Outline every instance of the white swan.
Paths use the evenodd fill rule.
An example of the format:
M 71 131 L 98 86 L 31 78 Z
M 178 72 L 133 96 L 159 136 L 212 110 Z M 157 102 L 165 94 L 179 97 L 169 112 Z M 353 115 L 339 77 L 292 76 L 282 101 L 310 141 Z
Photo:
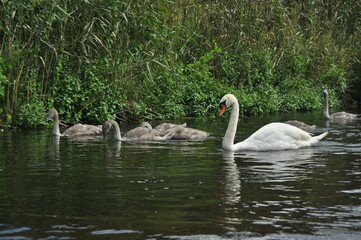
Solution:
M 140 126 L 129 131 L 124 135 L 124 138 L 121 137 L 120 129 L 118 124 L 116 121 L 112 120 L 107 120 L 103 125 L 102 127 L 104 139 L 112 127 L 114 127 L 114 140 L 118 141 L 127 140 L 153 140 L 160 141 L 170 139 L 174 134 L 174 132 L 171 132 L 164 135 L 159 135 L 155 130 L 154 132 L 150 124 L 146 122 L 143 122 Z
M 314 130 L 316 127 L 316 125 L 307 125 L 306 123 L 296 120 L 289 120 L 285 122 L 283 123 L 285 123 L 299 128 L 305 131 L 307 131 Z
M 341 112 L 337 112 L 330 115 L 329 113 L 328 96 L 328 91 L 326 90 L 323 91 L 324 100 L 323 117 L 323 118 L 327 120 L 332 119 L 354 119 L 360 117 L 360 115 L 359 114 L 355 114 L 349 113 L 343 111 Z
M 296 127 L 283 123 L 279 123 L 277 122 L 268 124 L 259 129 L 244 141 L 234 144 L 234 140 L 237 128 L 239 113 L 239 106 L 237 98 L 231 94 L 226 94 L 221 100 L 219 105 L 220 109 L 219 116 L 222 116 L 228 106 L 232 108 L 230 120 L 221 146 L 226 150 L 233 151 L 247 150 L 254 151 L 264 151 L 277 150 L 296 149 L 311 146 L 319 141 L 328 134 L 328 131 L 317 136 L 313 137 L 308 133 Z
M 102 133 L 102 126 L 88 125 L 81 124 L 79 123 L 67 129 L 61 134 L 59 128 L 59 116 L 57 110 L 53 109 L 51 109 L 50 111 L 49 109 L 47 116 L 46 121 L 53 119 L 53 135 L 58 136 L 65 136 L 69 137 L 84 136 L 97 135 L 101 135 Z

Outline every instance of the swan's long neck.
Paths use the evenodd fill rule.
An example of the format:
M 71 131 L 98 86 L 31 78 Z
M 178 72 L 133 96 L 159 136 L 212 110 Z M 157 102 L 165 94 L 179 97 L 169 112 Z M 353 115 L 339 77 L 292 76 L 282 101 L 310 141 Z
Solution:
M 328 100 L 328 96 L 326 94 L 324 97 L 324 103 L 323 114 L 323 118 L 326 119 L 330 119 L 329 110 Z
M 239 115 L 239 106 L 238 101 L 235 101 L 232 106 L 232 109 L 229 123 L 223 140 L 222 145 L 223 148 L 229 150 L 231 150 L 234 144 L 235 135 L 236 135 L 238 121 Z
M 55 114 L 53 118 L 53 135 L 57 136 L 61 136 L 61 134 L 59 128 L 59 115 L 57 114 Z
M 121 135 L 119 126 L 115 121 L 113 122 L 112 123 L 113 127 L 115 128 L 114 135 L 114 140 L 121 141 Z

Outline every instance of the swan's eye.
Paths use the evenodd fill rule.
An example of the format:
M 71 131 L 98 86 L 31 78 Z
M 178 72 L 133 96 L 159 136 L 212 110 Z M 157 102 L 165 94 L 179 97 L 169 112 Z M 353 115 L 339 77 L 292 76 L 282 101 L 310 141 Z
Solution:
M 227 105 L 226 104 L 226 100 L 225 100 L 221 102 L 220 102 L 219 107 L 220 109 L 223 105 L 224 106 L 226 107 Z

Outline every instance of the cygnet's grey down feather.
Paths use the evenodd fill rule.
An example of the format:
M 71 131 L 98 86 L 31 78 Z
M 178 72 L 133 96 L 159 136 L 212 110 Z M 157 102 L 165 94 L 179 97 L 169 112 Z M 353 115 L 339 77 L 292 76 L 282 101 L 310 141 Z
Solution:
M 158 125 L 153 129 L 160 131 L 167 131 L 169 129 L 176 127 L 185 127 L 183 128 L 187 127 L 187 124 L 186 123 L 180 124 L 164 123 Z
M 207 132 L 192 128 L 187 127 L 187 123 L 181 124 L 163 123 L 153 128 L 164 134 L 165 133 L 174 132 L 174 134 L 171 139 L 176 140 L 205 140 L 210 134 Z
M 53 119 L 53 135 L 58 136 L 65 136 L 69 137 L 82 136 L 101 135 L 102 133 L 102 126 L 89 125 L 85 124 L 81 124 L 79 123 L 67 129 L 61 134 L 59 128 L 59 116 L 57 111 L 58 110 L 52 109 L 48 111 L 48 112 L 46 120 L 48 121 L 52 119 Z
M 205 140 L 210 134 L 207 132 L 201 130 L 185 127 L 175 127 L 175 133 L 172 139 L 185 140 Z
M 172 132 L 162 135 L 159 134 L 158 131 L 154 131 L 149 123 L 144 122 L 140 126 L 129 131 L 124 135 L 124 138 L 121 137 L 120 129 L 118 124 L 113 120 L 107 120 L 103 125 L 103 131 L 104 137 L 106 136 L 112 127 L 114 127 L 114 139 L 118 141 L 125 140 L 140 140 L 138 141 L 145 140 L 153 140 L 160 141 L 170 139 L 174 133 Z
M 361 117 L 361 115 L 359 114 L 355 114 L 349 113 L 342 111 L 343 112 L 338 112 L 331 114 L 329 114 L 328 96 L 328 91 L 326 90 L 323 91 L 324 100 L 323 117 L 323 118 L 327 120 L 334 119 L 353 119 Z
M 285 123 L 291 125 L 292 125 L 306 131 L 314 130 L 316 127 L 316 125 L 307 125 L 306 123 L 296 120 L 290 120 L 283 123 Z
M 114 140 L 155 140 L 159 141 L 172 139 L 185 140 L 203 140 L 207 138 L 210 134 L 206 132 L 199 130 L 191 128 L 187 128 L 185 123 L 178 125 L 179 124 L 164 123 L 159 125 L 153 129 L 151 125 L 147 122 L 140 123 L 140 126 L 133 129 L 124 134 L 124 138 L 121 137 L 119 126 L 116 122 L 112 120 L 107 120 L 103 125 L 103 133 L 105 137 L 113 125 L 115 129 L 114 134 Z

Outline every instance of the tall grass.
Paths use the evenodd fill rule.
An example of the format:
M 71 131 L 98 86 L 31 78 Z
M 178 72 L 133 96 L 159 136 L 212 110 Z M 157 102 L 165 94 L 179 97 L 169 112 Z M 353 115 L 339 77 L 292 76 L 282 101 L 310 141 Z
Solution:
M 12 0 L 2 0 L 0 4 L 0 123 L 14 126 L 31 127 L 43 124 L 43 115 L 47 108 L 57 108 L 65 121 L 72 122 L 79 121 L 99 123 L 110 118 L 117 118 L 126 121 L 130 120 L 214 115 L 218 100 L 225 92 L 234 92 L 241 100 L 242 114 L 261 114 L 266 112 L 312 110 L 321 108 L 321 89 L 328 88 L 332 94 L 332 104 L 340 104 L 341 100 L 360 99 L 354 90 L 360 88 L 360 62 L 361 4 L 358 0 L 343 1 L 339 0 L 319 1 L 262 1 L 240 0 L 216 1 L 187 0 L 173 1 L 164 0 L 120 1 L 113 0 L 87 1 L 66 0 L 62 1 L 38 0 L 24 2 Z

